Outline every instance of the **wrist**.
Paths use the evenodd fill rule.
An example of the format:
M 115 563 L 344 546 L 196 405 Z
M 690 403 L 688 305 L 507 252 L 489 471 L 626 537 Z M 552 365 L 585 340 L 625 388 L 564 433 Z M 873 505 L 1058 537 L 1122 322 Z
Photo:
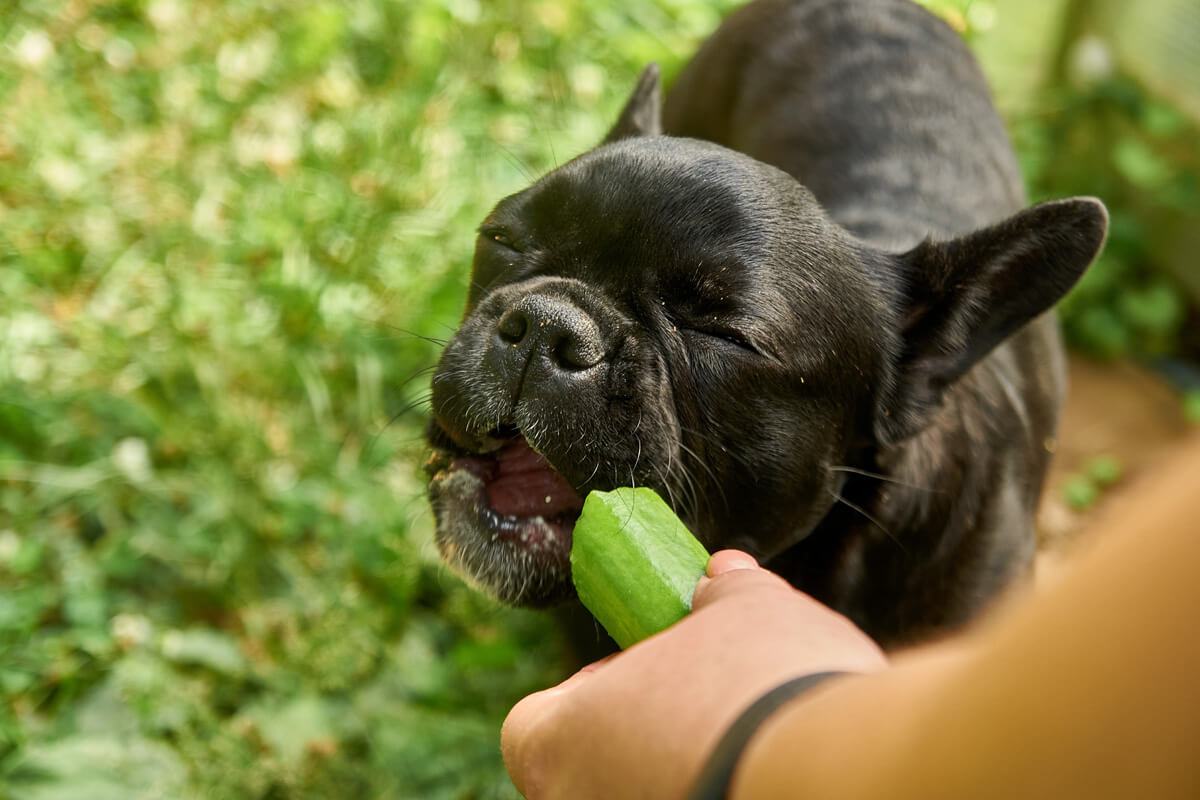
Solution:
M 767 692 L 743 711 L 728 728 L 709 755 L 688 796 L 688 800 L 723 800 L 730 797 L 735 772 L 750 741 L 769 718 L 777 711 L 803 694 L 832 678 L 847 674 L 843 672 L 831 671 L 811 674 L 791 679 Z

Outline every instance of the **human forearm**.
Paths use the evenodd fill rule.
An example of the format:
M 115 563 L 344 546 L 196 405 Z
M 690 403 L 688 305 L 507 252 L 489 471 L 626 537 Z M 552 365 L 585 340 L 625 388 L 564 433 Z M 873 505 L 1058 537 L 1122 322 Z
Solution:
M 732 797 L 737 800 L 777 797 L 1200 797 L 1200 770 L 1195 757 L 1200 735 L 1200 629 L 1194 614 L 1200 607 L 1200 531 L 1196 522 L 1196 476 L 1200 474 L 1200 441 L 1196 443 L 1143 486 L 1138 502 L 1117 509 L 1093 536 L 1096 542 L 1056 584 L 997 615 L 970 635 L 902 657 L 889 672 L 835 682 L 781 710 L 752 738 L 735 776 Z

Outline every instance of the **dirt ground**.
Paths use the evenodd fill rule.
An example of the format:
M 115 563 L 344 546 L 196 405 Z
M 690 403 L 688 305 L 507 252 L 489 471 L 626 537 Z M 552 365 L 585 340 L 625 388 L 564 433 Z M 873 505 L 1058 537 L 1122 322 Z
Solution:
M 1069 556 L 1073 545 L 1086 539 L 1089 523 L 1109 507 L 1136 492 L 1137 477 L 1171 454 L 1194 428 L 1184 418 L 1180 397 L 1159 376 L 1133 363 L 1102 364 L 1075 356 L 1070 362 L 1070 387 L 1062 418 L 1054 461 L 1038 515 L 1040 543 L 1039 576 L 1053 574 Z M 1113 456 L 1121 466 L 1120 479 L 1103 491 L 1095 504 L 1083 511 L 1072 509 L 1064 498 L 1064 486 L 1098 456 Z M 1196 485 L 1200 491 L 1200 475 Z

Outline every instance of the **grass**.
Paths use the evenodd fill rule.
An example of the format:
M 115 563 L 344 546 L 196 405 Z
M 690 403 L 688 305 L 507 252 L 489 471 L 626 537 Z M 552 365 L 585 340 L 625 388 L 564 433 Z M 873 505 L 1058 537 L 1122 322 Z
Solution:
M 0 14 L 0 474 L 0 797 L 513 797 L 496 748 L 499 723 L 514 700 L 560 675 L 559 648 L 543 616 L 498 608 L 447 573 L 437 560 L 419 467 L 428 372 L 461 309 L 474 226 L 495 200 L 597 139 L 642 62 L 686 49 L 717 21 L 719 9 L 694 3 L 472 2 L 39 2 Z
M 656 59 L 670 76 L 734 0 L 539 1 L 5 0 L 0 13 L 0 479 L 0 798 L 515 798 L 498 756 L 498 725 L 515 699 L 561 676 L 560 646 L 544 616 L 497 607 L 450 575 L 437 559 L 420 468 L 429 371 L 461 311 L 474 228 L 494 201 L 599 140 L 642 65 Z M 968 25 L 967 2 L 933 3 Z

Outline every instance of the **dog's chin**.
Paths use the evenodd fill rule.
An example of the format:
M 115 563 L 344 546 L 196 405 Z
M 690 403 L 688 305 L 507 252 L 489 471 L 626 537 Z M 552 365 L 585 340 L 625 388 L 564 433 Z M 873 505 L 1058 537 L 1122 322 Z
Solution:
M 453 445 L 441 446 L 436 442 L 425 468 L 430 477 L 429 494 L 437 523 L 436 541 L 443 557 L 452 568 L 469 581 L 506 604 L 539 608 L 555 605 L 575 596 L 570 576 L 570 554 L 574 524 L 582 507 L 582 498 L 558 472 L 520 434 L 510 430 L 503 435 L 488 437 L 488 445 L 483 452 L 467 452 Z

